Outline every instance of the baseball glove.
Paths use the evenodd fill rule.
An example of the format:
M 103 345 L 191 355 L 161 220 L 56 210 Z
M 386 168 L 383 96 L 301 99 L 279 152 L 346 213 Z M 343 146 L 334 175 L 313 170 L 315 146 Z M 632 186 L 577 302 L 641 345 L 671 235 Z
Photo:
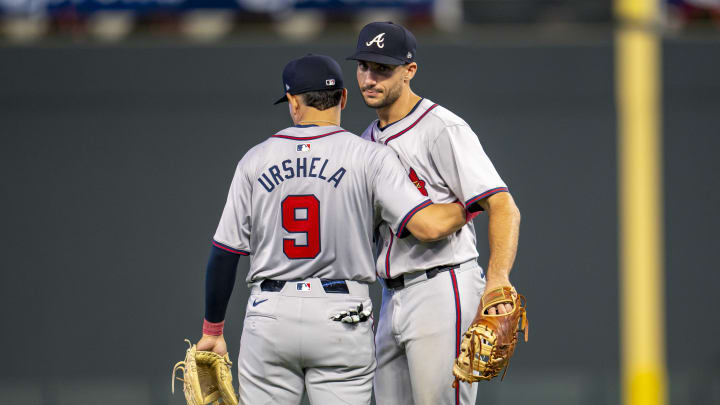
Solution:
M 204 405 L 209 404 L 218 405 L 222 404 L 237 405 L 238 401 L 232 384 L 231 363 L 227 354 L 223 356 L 209 351 L 197 351 L 196 346 L 186 339 L 186 341 L 190 346 L 186 353 L 185 360 L 177 363 L 173 368 L 172 391 L 174 395 L 175 377 L 177 369 L 183 370 L 183 378 L 176 378 L 183 382 L 183 390 L 188 405 Z
M 523 332 L 526 342 L 528 338 L 528 321 L 526 315 L 526 305 L 524 296 L 518 294 L 513 287 L 501 287 L 486 292 L 481 299 L 482 308 L 463 337 L 460 348 L 460 353 L 454 363 L 453 372 L 455 379 L 453 386 L 457 386 L 458 380 L 471 383 L 483 380 L 490 380 L 495 377 L 503 370 L 503 379 L 518 340 L 517 336 L 519 332 Z M 513 305 L 512 313 L 491 315 L 486 312 L 491 307 L 500 303 L 509 303 Z

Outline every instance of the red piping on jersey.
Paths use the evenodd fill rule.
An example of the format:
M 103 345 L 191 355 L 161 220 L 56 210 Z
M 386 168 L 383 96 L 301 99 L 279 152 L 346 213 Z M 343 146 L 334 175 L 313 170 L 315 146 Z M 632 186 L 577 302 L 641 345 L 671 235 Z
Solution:
M 498 187 L 489 190 L 468 200 L 464 206 L 468 207 L 478 201 L 491 195 L 501 192 L 508 192 L 508 188 L 506 187 Z
M 454 295 L 456 314 L 456 353 L 455 357 L 457 358 L 460 353 L 461 321 L 462 319 L 459 292 L 455 271 L 453 268 L 449 271 L 451 279 Z M 455 388 L 455 401 L 456 405 L 460 405 L 460 383 Z
M 213 239 L 212 243 L 215 247 L 219 248 L 228 252 L 245 256 L 249 256 L 249 252 L 244 251 L 242 250 L 234 249 L 230 247 L 224 245 L 214 240 Z
M 390 253 L 392 246 L 394 238 L 392 231 L 390 233 L 390 241 L 386 254 L 385 263 L 387 280 L 391 278 L 390 273 Z
M 300 141 L 317 139 L 331 135 L 343 132 L 347 132 L 344 129 L 343 130 L 339 130 L 315 136 L 307 137 L 297 137 L 285 135 L 277 134 L 270 136 L 273 137 L 287 139 Z
M 392 140 L 400 136 L 405 133 L 411 129 L 428 113 L 433 109 L 438 106 L 438 104 L 434 104 L 428 108 L 418 119 L 409 126 L 403 130 L 396 134 L 390 137 L 386 140 L 384 142 L 386 145 Z

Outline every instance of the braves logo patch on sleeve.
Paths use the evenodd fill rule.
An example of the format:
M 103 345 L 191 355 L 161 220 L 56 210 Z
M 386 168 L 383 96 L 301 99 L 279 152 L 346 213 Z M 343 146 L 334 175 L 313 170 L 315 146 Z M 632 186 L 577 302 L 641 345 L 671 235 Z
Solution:
M 410 168 L 409 178 L 415 185 L 423 196 L 428 196 L 428 193 L 425 187 L 425 181 L 421 180 L 413 168 Z

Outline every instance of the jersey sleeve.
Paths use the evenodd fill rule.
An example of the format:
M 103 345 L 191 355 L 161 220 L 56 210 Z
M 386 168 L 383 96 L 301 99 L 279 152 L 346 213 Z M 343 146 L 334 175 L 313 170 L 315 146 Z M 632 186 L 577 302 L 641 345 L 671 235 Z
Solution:
M 382 146 L 373 165 L 374 171 L 372 179 L 373 196 L 382 220 L 388 224 L 399 238 L 407 235 L 406 226 L 414 214 L 433 203 L 421 194 L 413 183 L 409 180 L 408 175 L 395 153 L 388 147 Z
M 245 158 L 239 163 L 232 181 L 225 206 L 221 216 L 220 221 L 213 239 L 213 245 L 228 252 L 240 255 L 250 255 L 251 209 L 252 190 L 251 183 L 245 173 L 244 168 Z
M 501 178 L 487 155 L 483 149 L 476 134 L 466 125 L 454 125 L 446 127 L 436 140 L 434 145 L 430 149 L 431 157 L 441 176 L 455 196 L 464 203 L 468 210 L 473 212 L 483 210 L 477 202 L 495 193 L 508 191 L 507 187 Z

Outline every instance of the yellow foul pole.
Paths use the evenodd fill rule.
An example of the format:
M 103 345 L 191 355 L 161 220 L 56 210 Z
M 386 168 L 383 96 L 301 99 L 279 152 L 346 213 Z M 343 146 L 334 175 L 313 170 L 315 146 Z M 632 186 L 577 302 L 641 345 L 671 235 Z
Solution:
M 616 90 L 618 118 L 618 160 L 620 232 L 619 242 L 620 258 L 621 380 L 623 405 L 667 405 L 667 382 L 665 356 L 664 298 L 662 176 L 662 161 L 660 69 L 660 45 L 657 31 L 659 18 L 659 0 L 615 0 L 615 9 L 619 27 L 616 34 Z

